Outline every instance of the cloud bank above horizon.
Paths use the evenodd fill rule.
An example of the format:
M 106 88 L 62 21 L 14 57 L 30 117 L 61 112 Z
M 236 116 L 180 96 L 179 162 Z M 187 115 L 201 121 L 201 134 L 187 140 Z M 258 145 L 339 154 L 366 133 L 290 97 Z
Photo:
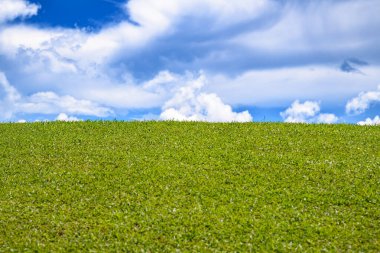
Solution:
M 45 0 L 0 0 L 0 121 L 94 119 L 144 119 L 148 114 L 150 119 L 194 120 L 223 122 L 260 120 L 255 116 L 268 111 L 267 120 L 291 122 L 319 123 L 364 122 L 376 124 L 380 111 L 379 95 L 380 73 L 380 15 L 380 3 L 375 0 L 356 1 L 352 0 L 333 1 L 237 0 L 232 2 L 226 0 L 160 1 L 148 0 L 112 1 L 112 12 L 99 14 L 100 1 L 85 1 L 79 4 L 72 0 L 63 1 L 55 14 L 53 3 Z M 64 12 L 68 8 L 78 8 L 73 19 L 81 22 L 62 21 L 56 16 L 69 14 Z M 82 22 L 92 17 L 81 16 L 84 11 L 97 17 L 108 16 L 100 21 Z

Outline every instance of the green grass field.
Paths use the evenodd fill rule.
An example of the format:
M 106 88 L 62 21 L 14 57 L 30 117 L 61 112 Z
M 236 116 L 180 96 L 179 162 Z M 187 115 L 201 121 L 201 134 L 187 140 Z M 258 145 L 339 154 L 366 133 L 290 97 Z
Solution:
M 52 122 L 27 124 L 0 124 L 0 252 L 24 251 L 86 251 L 109 252 L 119 251 L 146 252 L 215 252 L 297 251 L 302 252 L 328 251 L 333 252 L 380 252 L 380 127 L 363 127 L 352 125 L 318 125 L 267 123 L 221 124 L 165 122 L 80 122 L 72 123 Z

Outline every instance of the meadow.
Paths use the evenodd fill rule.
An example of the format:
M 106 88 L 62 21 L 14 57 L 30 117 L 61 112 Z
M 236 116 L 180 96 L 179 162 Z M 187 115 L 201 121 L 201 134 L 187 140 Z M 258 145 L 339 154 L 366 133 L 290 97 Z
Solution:
M 73 251 L 90 252 L 274 252 L 380 252 L 380 126 L 286 124 L 280 123 L 253 123 L 145 122 L 125 122 L 99 121 L 95 122 L 56 122 L 13 124 L 0 124 L 0 252 L 62 252 Z

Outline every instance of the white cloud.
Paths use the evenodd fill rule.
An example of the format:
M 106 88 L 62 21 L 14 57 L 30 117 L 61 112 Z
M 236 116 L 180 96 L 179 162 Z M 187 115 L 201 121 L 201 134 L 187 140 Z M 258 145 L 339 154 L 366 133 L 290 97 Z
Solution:
M 363 89 L 373 89 L 377 84 L 380 79 L 380 74 L 379 67 L 363 66 L 362 70 L 366 75 L 354 75 L 339 70 L 337 66 L 316 66 L 309 66 L 287 67 L 282 68 L 258 70 L 250 70 L 233 77 L 222 74 L 208 76 L 210 83 L 207 88 L 207 91 L 217 93 L 225 102 L 233 105 L 238 104 L 252 105 L 264 107 L 278 107 L 285 106 L 296 99 L 307 100 L 323 100 L 324 104 L 346 103 L 348 97 L 352 97 Z
M 379 116 L 375 116 L 373 119 L 369 118 L 368 117 L 365 121 L 361 121 L 356 124 L 361 125 L 380 125 L 380 118 Z
M 29 50 L 34 51 L 35 54 L 48 51 L 57 53 L 61 57 L 74 60 L 79 47 L 87 35 L 80 31 L 69 29 L 64 29 L 58 28 L 54 29 L 50 28 L 42 28 L 21 24 L 19 25 L 8 25 L 3 27 L 0 31 L 0 53 L 5 55 L 11 58 L 15 58 L 17 54 L 20 50 Z
M 0 49 L 5 54 L 14 54 L 18 49 L 53 50 L 63 58 L 74 60 L 83 65 L 99 64 L 103 65 L 122 55 L 126 56 L 136 54 L 140 49 L 161 36 L 184 32 L 184 30 L 177 27 L 188 24 L 187 20 L 190 16 L 193 21 L 207 19 L 208 29 L 222 30 L 239 23 L 243 23 L 258 17 L 273 5 L 272 1 L 260 0 L 254 2 L 247 0 L 237 0 L 233 2 L 226 0 L 217 1 L 209 0 L 179 1 L 163 0 L 158 2 L 153 0 L 132 0 L 126 1 L 125 8 L 131 19 L 139 24 L 138 26 L 125 21 L 104 28 L 96 33 L 90 33 L 84 30 L 55 28 L 39 28 L 23 25 L 15 25 L 4 27 L 0 33 Z M 20 0 L 0 0 L 6 3 L 21 3 L 30 9 L 39 7 Z M 199 28 L 193 27 L 192 31 L 200 32 Z
M 360 114 L 366 111 L 370 106 L 372 104 L 380 102 L 380 85 L 379 85 L 376 91 L 361 92 L 358 96 L 350 100 L 346 105 L 346 113 L 349 114 Z
M 168 71 L 161 71 L 151 80 L 148 81 L 143 84 L 143 87 L 148 90 L 153 90 L 159 92 L 163 91 L 163 89 L 169 87 L 167 86 L 172 86 L 172 84 L 178 82 L 178 81 L 180 78 L 179 76 L 172 73 Z
M 162 109 L 163 110 L 160 116 L 160 119 L 165 120 L 194 121 L 224 122 L 249 122 L 253 120 L 252 117 L 248 111 L 240 112 L 233 112 L 231 106 L 224 104 L 222 100 L 215 94 L 206 93 L 200 92 L 205 82 L 205 78 L 202 74 L 198 79 L 188 81 L 186 85 L 180 88 L 170 100 L 166 102 Z
M 77 73 L 78 71 L 76 64 L 69 60 L 62 57 L 58 54 L 53 51 L 43 50 L 45 51 L 34 52 L 36 51 L 26 51 L 23 53 L 28 54 L 30 62 L 25 64 L 26 71 L 32 73 L 40 70 L 44 68 L 48 71 L 52 74 L 69 73 Z
M 147 90 L 140 86 L 136 85 L 112 85 L 112 84 L 108 87 L 96 87 L 93 89 L 86 92 L 85 96 L 106 105 L 118 108 L 151 108 L 156 107 L 161 105 L 163 101 L 161 95 Z
M 322 123 L 331 124 L 336 123 L 339 119 L 335 114 L 327 113 L 322 113 L 324 114 L 319 114 L 316 121 L 318 123 Z
M 163 27 L 168 26 L 172 23 L 178 22 L 178 19 L 192 17 L 193 19 L 206 18 L 210 21 L 208 25 L 211 30 L 232 25 L 254 19 L 258 16 L 263 14 L 268 8 L 273 7 L 274 3 L 272 1 L 264 0 L 257 0 L 253 2 L 249 0 L 236 0 L 232 2 L 228 0 L 207 0 L 177 1 L 163 0 L 159 2 L 152 0 L 132 0 L 127 3 L 125 7 L 130 14 L 132 19 L 141 25 L 146 27 L 155 26 Z
M 162 71 L 151 79 L 143 82 L 135 80 L 132 76 L 124 73 L 116 80 L 106 76 L 100 76 L 89 74 L 83 75 L 81 80 L 76 74 L 67 74 L 66 76 L 65 87 L 58 86 L 57 89 L 66 91 L 69 94 L 76 94 L 76 98 L 93 101 L 106 106 L 121 110 L 132 109 L 141 109 L 158 108 L 162 106 L 167 99 L 169 99 L 175 88 L 182 84 L 186 77 L 180 75 L 176 75 L 167 71 Z M 76 84 L 80 82 L 80 87 Z
M 13 110 L 17 109 L 15 104 L 21 97 L 21 96 L 17 90 L 11 85 L 9 83 L 5 75 L 1 71 L 0 74 L 0 121 L 2 118 L 7 119 L 8 119 L 13 116 L 12 115 Z
M 43 76 L 42 80 L 38 80 L 38 86 L 45 82 L 49 85 L 61 85 L 54 82 L 58 74 L 65 73 L 72 73 L 78 77 L 70 79 L 77 81 L 84 79 L 92 78 L 91 82 L 99 83 L 99 75 L 107 76 L 110 62 L 121 55 L 125 58 L 129 55 L 138 53 L 139 49 L 158 36 L 167 32 L 173 27 L 177 16 L 181 16 L 183 12 L 190 11 L 183 5 L 190 6 L 196 5 L 190 1 L 186 4 L 182 2 L 162 1 L 158 4 L 154 1 L 139 1 L 133 0 L 127 2 L 126 6 L 131 16 L 141 26 L 137 26 L 125 21 L 118 24 L 106 27 L 95 33 L 90 33 L 85 30 L 54 28 L 42 28 L 29 25 L 8 25 L 0 28 L 0 53 L 6 56 L 14 65 L 19 65 L 24 75 L 33 76 Z M 132 87 L 124 88 L 119 86 L 113 88 L 114 91 L 123 91 L 114 94 L 139 93 Z M 87 93 L 91 93 L 102 100 L 108 100 L 94 89 L 89 89 Z M 135 99 L 139 96 L 146 96 L 141 93 L 131 97 Z M 6 3 L 21 2 L 14 0 L 7 0 Z M 75 82 L 76 89 L 80 88 Z M 148 100 L 157 100 L 152 97 Z M 90 88 L 80 85 L 85 89 Z M 199 5 L 203 1 L 198 1 Z
M 61 111 L 77 115 L 91 115 L 101 117 L 105 117 L 111 115 L 113 111 L 105 107 L 100 106 L 93 102 L 86 100 L 79 100 L 73 97 L 68 95 L 60 96 L 53 92 L 40 92 L 32 95 L 26 98 L 26 102 L 21 102 L 18 107 L 18 110 L 25 113 L 32 113 L 53 114 Z
M 301 103 L 297 100 L 292 103 L 292 104 L 285 112 L 281 112 L 281 116 L 283 117 L 285 122 L 292 123 L 305 123 L 319 113 L 320 109 L 320 106 L 318 102 L 308 101 Z
M 269 52 L 276 54 L 291 53 L 347 51 L 353 51 L 360 50 L 369 45 L 376 46 L 380 39 L 379 33 L 376 32 L 380 23 L 380 18 L 378 14 L 380 11 L 380 3 L 376 0 L 368 0 L 354 1 L 351 0 L 347 1 L 310 1 L 300 4 L 294 4 L 294 1 L 288 1 L 282 11 L 282 15 L 280 19 L 267 29 L 254 30 L 239 35 L 232 40 L 237 43 L 246 47 Z M 357 13 L 366 13 L 366 15 L 357 15 Z
M 148 82 L 134 82 L 133 66 L 146 61 L 149 69 L 176 69 L 181 72 L 187 69 L 196 70 L 209 66 L 221 65 L 228 66 L 226 75 L 207 75 L 210 84 L 202 88 L 204 92 L 194 91 L 194 101 L 208 110 L 210 115 L 217 115 L 222 110 L 228 119 L 237 117 L 229 105 L 284 106 L 297 99 L 306 99 L 334 103 L 343 101 L 363 90 L 372 89 L 380 77 L 379 68 L 375 65 L 363 67 L 363 75 L 353 75 L 339 71 L 337 66 L 299 66 L 304 60 L 300 54 L 305 53 L 318 61 L 319 57 L 312 56 L 316 52 L 327 52 L 335 57 L 335 51 L 346 50 L 351 53 L 358 49 L 371 52 L 371 45 L 379 41 L 378 25 L 380 21 L 378 0 L 348 1 L 322 1 L 299 4 L 294 2 L 263 0 L 187 0 L 183 1 L 129 0 L 124 5 L 129 17 L 140 25 L 135 25 L 126 20 L 116 24 L 105 25 L 100 31 L 94 32 L 78 29 L 50 28 L 24 24 L 2 23 L 0 30 L 0 62 L 17 91 L 14 95 L 23 97 L 14 103 L 2 101 L 2 111 L 24 111 L 28 112 L 43 111 L 56 114 L 62 112 L 69 114 L 109 115 L 111 107 L 117 110 L 133 108 L 159 108 L 167 101 L 184 79 L 165 70 Z M 0 23 L 19 17 L 28 17 L 37 13 L 39 7 L 24 0 L 0 0 Z M 241 68 L 236 75 L 230 75 L 228 62 L 232 65 L 247 64 L 264 58 L 266 63 L 273 60 L 260 56 L 271 55 L 279 59 L 288 53 L 287 64 L 297 67 L 245 71 Z M 175 117 L 190 117 L 179 110 L 180 106 L 164 108 L 167 114 L 179 114 Z M 314 122 L 337 121 L 333 116 L 320 114 L 313 117 Z M 154 53 L 166 61 L 169 66 L 156 66 L 150 56 Z M 162 45 L 174 46 L 169 54 L 164 50 L 160 51 Z M 195 117 L 204 118 L 206 114 L 193 109 Z M 12 10 L 3 8 L 6 3 L 20 6 Z M 130 73 L 132 81 L 120 80 L 125 73 Z M 225 120 L 219 114 L 214 120 Z M 216 66 L 213 73 L 222 71 Z M 357 11 L 367 14 L 357 16 Z M 206 24 L 208 29 L 200 29 Z M 145 72 L 145 67 L 137 71 Z M 69 104 L 78 106 L 78 110 Z M 120 70 L 114 71 L 121 64 Z M 190 48 L 195 50 L 183 52 Z M 216 56 L 223 58 L 220 62 Z M 249 119 L 247 114 L 242 118 Z
M 53 92 L 41 92 L 35 93 L 30 96 L 23 96 L 11 85 L 9 83 L 5 75 L 0 71 L 0 120 L 9 120 L 19 113 L 26 114 L 45 114 L 45 115 L 61 113 L 61 112 L 78 115 L 84 115 L 101 117 L 105 117 L 113 114 L 112 110 L 106 107 L 98 105 L 98 104 L 88 100 L 80 100 L 68 95 L 60 96 Z
M 60 113 L 56 118 L 57 121 L 62 121 L 71 122 L 76 121 L 80 121 L 82 120 L 78 118 L 73 116 L 68 116 L 68 115 L 64 113 Z
M 11 102 L 17 101 L 21 96 L 18 92 L 13 86 L 9 84 L 9 82 L 6 77 L 4 73 L 0 72 L 0 86 L 2 89 L 4 93 L 0 98 L 3 97 L 3 99 L 4 99 Z
M 39 7 L 38 5 L 34 4 L 28 3 L 28 1 L 22 0 L 0 0 L 0 24 L 7 21 L 10 21 L 16 18 L 21 17 L 23 18 L 32 16 L 37 14 Z
M 336 123 L 339 119 L 336 115 L 332 114 L 320 113 L 320 103 L 313 101 L 306 101 L 303 103 L 301 103 L 297 100 L 292 103 L 292 105 L 283 112 L 279 113 L 283 118 L 285 122 L 290 123 L 325 123 L 329 124 Z

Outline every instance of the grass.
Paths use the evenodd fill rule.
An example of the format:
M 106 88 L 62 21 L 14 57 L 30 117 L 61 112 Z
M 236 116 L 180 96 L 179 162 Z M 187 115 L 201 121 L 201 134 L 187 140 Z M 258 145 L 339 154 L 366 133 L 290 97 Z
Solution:
M 74 123 L 52 122 L 27 124 L 0 124 L 0 252 L 18 251 L 27 252 L 93 251 L 104 252 L 124 251 L 163 252 L 181 251 L 204 252 L 224 251 L 253 252 L 261 251 L 310 252 L 320 251 L 357 252 L 380 252 L 380 127 L 363 127 L 351 125 L 318 125 L 267 123 L 225 124 L 162 122 L 78 122 Z

